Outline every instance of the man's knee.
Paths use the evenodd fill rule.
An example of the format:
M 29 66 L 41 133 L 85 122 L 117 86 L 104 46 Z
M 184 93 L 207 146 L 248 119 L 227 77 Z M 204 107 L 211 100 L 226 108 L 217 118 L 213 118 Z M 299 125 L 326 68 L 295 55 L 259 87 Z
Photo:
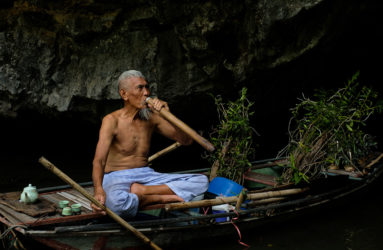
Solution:
M 107 195 L 106 204 L 107 207 L 117 214 L 121 216 L 125 216 L 130 217 L 135 216 L 138 210 L 139 203 L 139 199 L 137 195 L 135 194 L 130 193 L 126 192 L 120 192 L 118 193 L 112 193 Z
M 200 174 L 202 175 L 198 175 L 198 180 L 201 184 L 201 186 L 207 190 L 209 185 L 209 180 L 207 176 Z
M 198 174 L 193 176 L 191 181 L 192 181 L 194 185 L 192 185 L 193 189 L 195 189 L 197 195 L 201 194 L 207 191 L 209 185 L 209 181 L 207 176 L 200 174 Z

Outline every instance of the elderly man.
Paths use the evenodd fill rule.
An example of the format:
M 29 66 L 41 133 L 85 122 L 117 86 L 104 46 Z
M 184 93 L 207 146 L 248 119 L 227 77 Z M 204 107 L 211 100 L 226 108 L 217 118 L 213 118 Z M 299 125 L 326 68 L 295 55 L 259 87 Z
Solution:
M 186 134 L 161 117 L 158 112 L 163 108 L 169 110 L 168 103 L 155 98 L 152 106 L 146 104 L 145 100 L 150 94 L 147 82 L 140 71 L 131 70 L 122 73 L 118 80 L 119 88 L 119 93 L 124 102 L 124 107 L 105 116 L 100 129 L 98 142 L 93 163 L 93 172 L 94 196 L 99 201 L 121 216 L 134 216 L 137 212 L 139 207 L 156 203 L 164 203 L 180 201 L 188 201 L 207 190 L 208 186 L 207 176 L 195 174 L 164 174 L 156 172 L 148 166 L 148 154 L 152 133 L 156 131 L 169 138 L 177 141 L 184 145 L 192 144 L 192 139 Z M 100 210 L 96 205 L 92 204 L 94 211 Z

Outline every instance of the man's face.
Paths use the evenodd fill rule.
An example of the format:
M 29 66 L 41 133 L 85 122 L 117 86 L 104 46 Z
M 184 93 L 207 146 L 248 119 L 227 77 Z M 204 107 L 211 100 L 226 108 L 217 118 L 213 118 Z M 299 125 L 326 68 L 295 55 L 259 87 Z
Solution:
M 127 101 L 133 106 L 137 108 L 141 109 L 146 107 L 146 103 L 145 101 L 147 97 L 149 97 L 150 93 L 149 86 L 145 79 L 138 77 L 132 77 L 124 80 L 129 84 L 127 84 L 128 88 L 126 89 L 120 90 L 120 93 L 122 97 L 125 101 Z

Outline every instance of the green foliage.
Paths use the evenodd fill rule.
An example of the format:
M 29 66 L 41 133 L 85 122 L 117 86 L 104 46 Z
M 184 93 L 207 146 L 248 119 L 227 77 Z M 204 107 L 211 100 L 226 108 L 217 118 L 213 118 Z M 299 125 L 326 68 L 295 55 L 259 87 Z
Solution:
M 365 133 L 363 129 L 366 125 L 366 121 L 371 115 L 382 111 L 382 105 L 377 102 L 377 93 L 365 86 L 360 86 L 357 80 L 360 72 L 357 72 L 347 84 L 345 87 L 335 92 L 331 91 L 319 91 L 314 95 L 315 101 L 304 97 L 292 110 L 292 119 L 289 127 L 290 141 L 285 151 L 289 155 L 293 154 L 296 167 L 299 171 L 309 176 L 314 177 L 324 168 L 331 164 L 339 166 L 351 165 L 357 167 L 357 160 L 367 155 L 376 144 L 371 136 Z M 293 174 L 296 170 L 292 169 L 287 176 L 291 179 Z
M 254 148 L 252 148 L 252 139 L 254 130 L 250 125 L 250 117 L 255 113 L 250 111 L 250 110 L 253 105 L 246 97 L 247 89 L 243 88 L 239 99 L 235 101 L 224 102 L 220 96 L 214 97 L 219 117 L 220 122 L 217 128 L 214 129 L 210 136 L 212 144 L 215 146 L 216 150 L 208 155 L 207 156 L 208 160 L 212 163 L 217 160 L 219 161 L 219 166 L 218 175 L 232 180 L 242 184 L 243 182 L 243 174 L 246 169 L 251 166 L 249 158 L 254 152 Z M 226 146 L 227 151 L 223 150 Z
M 291 168 L 294 183 L 297 184 L 301 182 L 302 179 L 308 183 L 309 183 L 309 179 L 305 174 L 300 171 L 299 170 L 295 165 L 295 158 L 293 154 L 290 154 L 289 165 L 287 166 Z

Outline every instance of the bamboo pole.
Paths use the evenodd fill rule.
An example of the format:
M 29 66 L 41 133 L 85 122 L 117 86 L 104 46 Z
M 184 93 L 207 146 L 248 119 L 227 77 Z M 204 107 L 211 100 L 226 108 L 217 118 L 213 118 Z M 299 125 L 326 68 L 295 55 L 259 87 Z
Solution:
M 177 142 L 175 142 L 175 143 L 160 151 L 156 153 L 149 157 L 148 162 L 150 162 L 156 159 L 161 156 L 166 154 L 172 151 L 181 146 L 181 143 Z
M 236 211 L 239 211 L 241 205 L 245 199 L 246 194 L 247 190 L 246 188 L 243 188 L 239 196 L 235 207 Z
M 371 166 L 372 166 L 378 162 L 383 156 L 383 153 L 381 154 L 374 160 L 365 167 L 366 168 L 371 168 Z
M 39 162 L 46 168 L 59 177 L 78 191 L 83 195 L 89 200 L 96 205 L 106 212 L 110 217 L 130 231 L 137 237 L 145 243 L 149 245 L 154 249 L 162 249 L 159 247 L 142 233 L 132 226 L 118 215 L 97 200 L 88 192 L 82 187 L 74 181 L 68 176 L 50 162 L 44 157 L 40 157 Z
M 271 203 L 278 202 L 283 200 L 287 198 L 285 197 L 276 197 L 274 198 L 269 198 L 257 200 L 254 200 L 249 203 L 246 204 L 248 208 L 249 207 L 254 207 L 260 205 Z
M 197 201 L 184 202 L 174 203 L 170 203 L 165 205 L 165 211 L 179 210 L 191 208 L 203 207 L 212 206 L 237 202 L 238 198 L 236 195 L 232 197 L 217 197 L 216 199 L 212 199 Z M 255 200 L 276 197 L 287 196 L 296 194 L 301 193 L 309 189 L 307 188 L 295 188 L 291 189 L 275 191 L 271 191 L 265 192 L 260 193 L 248 194 L 246 200 Z
M 203 147 L 209 151 L 214 151 L 215 149 L 213 145 L 206 139 L 201 136 L 195 131 L 183 122 L 176 117 L 169 111 L 165 109 L 161 109 L 159 112 L 162 117 L 163 117 L 175 126 L 177 127 L 187 134 Z M 146 100 L 146 102 L 153 106 L 153 101 L 149 96 Z

